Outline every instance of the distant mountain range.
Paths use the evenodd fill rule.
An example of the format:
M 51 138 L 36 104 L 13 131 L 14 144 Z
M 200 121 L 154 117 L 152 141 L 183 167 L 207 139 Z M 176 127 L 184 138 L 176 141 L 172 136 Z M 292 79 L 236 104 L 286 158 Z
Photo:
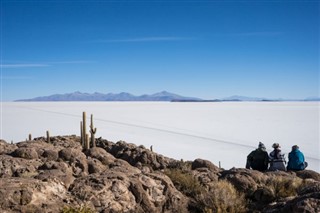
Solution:
M 150 95 L 144 94 L 146 95 L 137 96 L 124 92 L 116 94 L 112 93 L 105 94 L 101 93 L 84 93 L 78 92 L 62 94 L 56 94 L 48 96 L 36 97 L 37 98 L 27 99 L 17 100 L 15 101 L 26 102 L 49 101 L 172 101 L 176 100 L 191 101 L 201 101 L 201 99 L 192 97 L 187 97 L 164 91 Z
M 285 99 L 281 98 L 275 99 L 266 98 L 254 97 L 250 97 L 242 96 L 234 95 L 236 96 L 231 96 L 223 99 L 220 101 L 263 101 L 267 102 L 269 101 L 273 102 L 290 101 L 320 101 L 320 97 L 310 97 L 303 99 Z
M 206 100 L 194 97 L 187 97 L 165 91 L 149 95 L 145 94 L 146 95 L 137 96 L 124 92 L 116 94 L 112 93 L 105 94 L 96 92 L 94 93 L 83 93 L 78 91 L 73 93 L 60 94 L 56 94 L 48 96 L 36 97 L 37 98 L 15 100 L 21 102 L 34 102 L 49 101 L 47 102 L 56 101 L 162 101 L 185 102 L 210 102 L 233 101 L 320 101 L 320 97 L 310 97 L 302 100 L 294 99 L 271 99 L 255 97 L 238 96 L 238 95 L 227 97 L 228 98 L 210 100 Z

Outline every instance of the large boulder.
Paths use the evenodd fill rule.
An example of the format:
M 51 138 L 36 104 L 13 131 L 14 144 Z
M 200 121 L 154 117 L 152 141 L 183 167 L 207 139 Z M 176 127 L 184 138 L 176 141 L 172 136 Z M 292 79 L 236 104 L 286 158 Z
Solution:
M 317 181 L 320 181 L 320 174 L 314 171 L 310 170 L 303 170 L 301 171 L 296 171 L 296 175 L 301 178 L 304 179 L 313 179 Z
M 211 171 L 217 173 L 221 172 L 220 171 L 219 167 L 215 166 L 214 164 L 207 160 L 199 159 L 199 158 L 195 160 L 192 163 L 192 170 L 194 170 L 200 168 L 207 168 Z
M 59 157 L 58 151 L 53 149 L 47 149 L 43 150 L 43 151 L 41 155 L 41 157 L 45 158 L 48 161 L 57 161 Z
M 97 144 L 113 155 L 114 157 L 122 159 L 126 161 L 133 166 L 139 165 L 140 164 L 144 165 L 146 164 L 150 166 L 151 168 L 155 170 L 162 169 L 166 168 L 171 162 L 175 160 L 165 157 L 145 148 L 144 146 L 137 146 L 131 143 L 127 143 L 123 141 L 119 141 L 116 143 L 114 143 L 104 140 L 97 139 Z
M 18 148 L 15 144 L 9 144 L 5 141 L 4 140 L 0 140 L 0 154 L 9 154 L 13 152 L 14 150 Z
M 259 184 L 264 182 L 266 178 L 263 173 L 260 172 L 255 170 L 243 169 L 238 169 L 232 168 L 234 169 L 222 171 L 220 179 L 225 180 L 229 182 L 234 185 L 234 186 L 239 192 L 244 193 L 247 197 L 251 197 L 253 194 L 258 188 Z
M 101 173 L 105 171 L 107 169 L 107 165 L 106 167 L 105 165 L 101 163 L 102 162 L 94 158 L 89 158 L 88 161 L 88 170 L 89 174 L 97 173 Z
M 264 204 L 268 204 L 275 200 L 276 198 L 275 192 L 271 189 L 269 187 L 265 187 L 259 187 L 253 194 L 254 200 L 255 200 L 259 203 Z
M 56 181 L 43 182 L 39 180 L 34 179 L 18 178 L 7 178 L 0 181 L 0 212 L 5 212 L 61 212 L 63 206 L 67 204 L 66 202 L 72 202 L 72 198 L 68 196 L 66 188 L 60 183 Z
M 23 177 L 28 178 L 36 176 L 38 173 L 38 167 L 43 163 L 38 159 L 33 159 L 15 158 L 11 156 L 5 155 L 0 155 L 0 176 L 1 178 L 14 177 Z
M 98 159 L 102 164 L 107 165 L 114 162 L 115 158 L 114 156 L 109 153 L 104 149 L 99 147 L 94 147 L 90 149 L 89 149 L 86 154 L 91 157 L 94 158 Z
M 34 178 L 44 181 L 54 180 L 58 180 L 62 182 L 67 189 L 71 184 L 72 184 L 75 179 L 75 177 L 73 177 L 73 172 L 72 167 L 65 163 L 61 161 L 60 162 L 52 161 L 48 161 L 39 167 L 38 172 L 40 173 Z
M 264 208 L 262 212 L 269 213 L 289 213 L 287 212 L 294 213 L 299 213 L 303 212 L 314 213 L 319 213 L 320 211 L 320 192 L 315 192 L 317 193 L 312 193 L 297 197 L 290 200 L 284 202 L 274 203 Z
M 38 175 L 35 178 L 44 182 L 52 181 L 56 181 L 58 180 L 65 188 L 69 188 L 69 186 L 73 183 L 75 179 L 72 174 L 73 173 L 69 172 L 65 173 L 58 169 L 52 169 L 48 170 L 40 170 Z
M 11 155 L 14 157 L 16 157 L 28 159 L 38 159 L 39 157 L 37 151 L 33 148 L 28 148 L 23 147 L 19 148 L 13 151 Z
M 101 174 L 92 174 L 85 177 L 79 178 L 71 185 L 70 190 L 72 194 L 94 208 L 99 212 L 162 212 L 187 212 L 187 198 L 178 191 L 177 191 L 168 177 L 160 173 L 158 174 L 150 174 L 147 176 L 142 174 L 136 174 L 128 172 L 124 173 L 110 169 Z
M 305 181 L 304 186 L 299 189 L 298 193 L 299 195 L 303 195 L 316 192 L 320 192 L 320 182 L 309 180 L 310 181 Z
M 60 150 L 58 154 L 60 159 L 65 162 L 69 164 L 72 167 L 73 171 L 73 175 L 77 177 L 82 175 L 86 175 L 88 172 L 88 165 L 87 161 L 86 156 L 81 150 L 72 148 L 65 148 L 61 150 Z

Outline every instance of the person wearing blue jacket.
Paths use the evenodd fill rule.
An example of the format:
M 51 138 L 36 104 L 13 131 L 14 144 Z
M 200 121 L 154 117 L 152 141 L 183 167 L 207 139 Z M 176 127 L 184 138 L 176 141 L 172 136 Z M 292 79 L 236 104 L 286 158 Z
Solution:
M 304 170 L 308 165 L 307 161 L 306 163 L 305 161 L 304 154 L 300 151 L 298 146 L 297 145 L 293 145 L 295 146 L 292 146 L 292 151 L 290 152 L 288 157 L 289 159 L 287 167 L 287 170 L 293 170 L 297 171 L 300 170 Z

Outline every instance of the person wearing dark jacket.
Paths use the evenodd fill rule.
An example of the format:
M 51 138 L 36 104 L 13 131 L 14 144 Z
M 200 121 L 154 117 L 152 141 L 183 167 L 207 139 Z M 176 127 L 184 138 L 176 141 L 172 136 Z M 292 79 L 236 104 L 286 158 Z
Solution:
M 293 145 L 295 146 L 292 146 L 292 151 L 290 152 L 288 157 L 289 159 L 287 167 L 287 170 L 292 170 L 296 171 L 303 170 L 308 166 L 308 164 L 305 160 L 303 153 L 300 151 L 298 146 L 297 145 Z
M 268 166 L 269 157 L 264 144 L 261 142 L 259 142 L 259 145 L 257 149 L 253 151 L 247 156 L 247 160 L 246 167 L 248 169 L 252 168 L 252 169 L 260 171 L 264 171 L 267 170 Z

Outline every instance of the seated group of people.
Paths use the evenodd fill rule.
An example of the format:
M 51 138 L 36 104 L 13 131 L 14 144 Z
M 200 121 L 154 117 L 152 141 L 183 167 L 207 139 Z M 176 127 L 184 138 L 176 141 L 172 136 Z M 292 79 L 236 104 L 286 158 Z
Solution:
M 258 148 L 250 153 L 247 157 L 246 169 L 250 169 L 251 168 L 255 170 L 264 171 L 268 170 L 273 171 L 282 170 L 280 171 L 292 170 L 296 171 L 300 170 L 304 170 L 308 165 L 308 164 L 305 160 L 303 153 L 299 149 L 297 145 L 292 146 L 292 150 L 289 154 L 288 158 L 289 160 L 286 167 L 286 161 L 284 156 L 281 152 L 280 145 L 277 143 L 275 143 L 271 146 L 275 149 L 268 155 L 265 145 L 260 141 Z

